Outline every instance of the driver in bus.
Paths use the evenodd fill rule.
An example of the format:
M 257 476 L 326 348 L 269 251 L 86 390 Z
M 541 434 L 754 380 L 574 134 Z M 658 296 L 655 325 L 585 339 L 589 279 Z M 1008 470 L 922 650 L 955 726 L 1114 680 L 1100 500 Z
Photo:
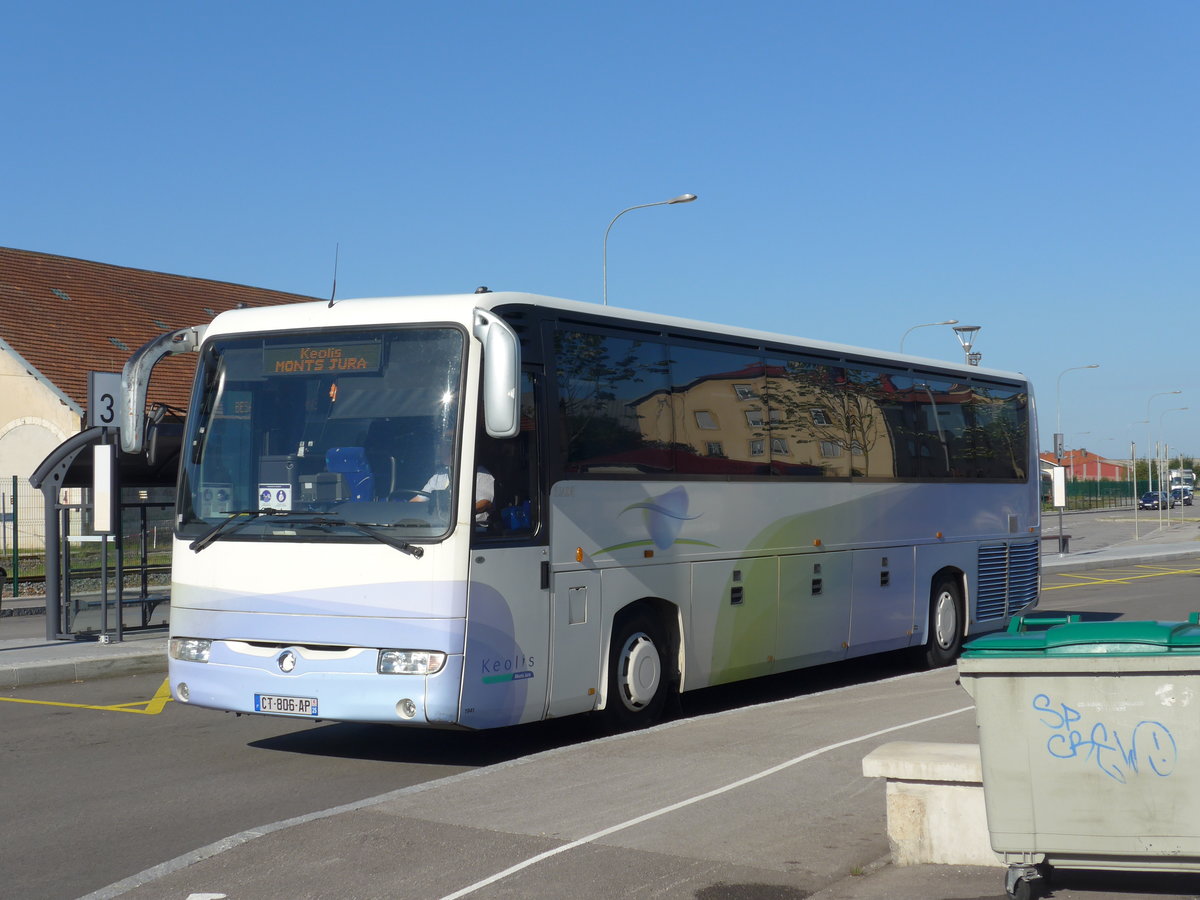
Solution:
M 490 523 L 494 506 L 495 480 L 493 475 L 482 465 L 476 468 L 475 489 L 475 531 L 486 531 Z M 421 493 L 413 497 L 409 502 L 427 502 L 432 492 L 447 490 L 450 486 L 450 468 L 449 464 L 450 446 L 445 444 L 442 452 L 443 462 L 430 477 L 421 489 Z

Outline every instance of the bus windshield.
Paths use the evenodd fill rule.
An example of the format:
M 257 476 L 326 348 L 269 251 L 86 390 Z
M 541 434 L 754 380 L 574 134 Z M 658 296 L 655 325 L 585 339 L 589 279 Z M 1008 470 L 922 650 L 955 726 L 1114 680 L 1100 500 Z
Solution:
M 437 539 L 448 533 L 453 518 L 456 454 L 462 406 L 464 334 L 453 326 L 330 332 L 310 335 L 294 333 L 216 338 L 202 349 L 184 444 L 177 520 L 179 536 L 197 538 L 233 516 L 244 520 L 220 534 L 236 540 L 369 540 L 361 525 L 404 540 Z

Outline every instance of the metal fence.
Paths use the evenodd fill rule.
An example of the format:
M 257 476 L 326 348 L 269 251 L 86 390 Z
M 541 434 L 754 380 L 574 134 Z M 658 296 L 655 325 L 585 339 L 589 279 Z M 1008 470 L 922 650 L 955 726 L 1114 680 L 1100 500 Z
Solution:
M 44 502 L 42 493 L 31 486 L 27 478 L 15 476 L 0 476 L 0 566 L 8 571 L 9 590 L 13 595 L 42 592 L 45 566 L 45 531 Z
M 39 596 L 45 593 L 46 552 L 45 503 L 42 492 L 33 488 L 27 479 L 17 476 L 0 476 L 0 567 L 9 573 L 0 585 L 0 592 L 8 596 Z M 173 489 L 122 489 L 122 514 L 119 532 L 120 548 L 128 567 L 127 586 L 138 587 L 129 579 L 144 579 L 146 570 L 168 570 L 170 561 Z M 64 573 L 80 590 L 106 566 L 115 566 L 118 536 L 101 542 L 91 531 L 90 489 L 64 488 L 59 491 L 58 504 L 66 518 L 62 530 L 68 544 Z
M 1086 510 L 1116 508 L 1131 508 L 1142 494 L 1150 490 L 1147 480 L 1140 480 L 1136 482 L 1103 480 L 1099 481 L 1076 480 L 1067 482 L 1066 487 L 1067 510 Z M 1052 509 L 1048 481 L 1043 480 L 1042 503 L 1044 511 Z

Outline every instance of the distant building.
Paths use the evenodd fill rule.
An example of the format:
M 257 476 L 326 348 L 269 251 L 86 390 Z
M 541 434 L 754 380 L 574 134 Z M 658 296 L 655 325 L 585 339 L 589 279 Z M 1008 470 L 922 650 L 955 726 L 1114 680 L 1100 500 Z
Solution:
M 1085 449 L 1065 450 L 1060 464 L 1067 470 L 1067 480 L 1094 481 L 1098 480 L 1127 481 L 1130 477 L 1130 462 L 1126 460 L 1114 460 L 1102 457 Z M 1054 464 L 1058 462 L 1053 452 L 1041 452 L 1039 457 L 1045 462 Z
M 132 352 L 154 337 L 186 326 L 208 323 L 217 313 L 241 306 L 261 306 L 306 301 L 311 297 L 177 275 L 171 275 L 9 248 L 0 248 L 0 475 L 27 477 L 52 449 L 85 426 L 88 371 L 120 372 Z M 166 358 L 154 371 L 149 400 L 184 409 L 195 364 L 194 354 Z

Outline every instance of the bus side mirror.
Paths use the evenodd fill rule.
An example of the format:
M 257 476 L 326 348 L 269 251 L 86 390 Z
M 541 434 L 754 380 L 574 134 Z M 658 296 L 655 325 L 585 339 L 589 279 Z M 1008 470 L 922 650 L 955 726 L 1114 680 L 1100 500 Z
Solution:
M 488 435 L 494 438 L 510 438 L 516 436 L 520 427 L 520 350 L 518 336 L 503 320 L 489 311 L 475 309 L 473 334 L 483 345 L 482 389 L 485 426 Z
M 145 449 L 146 429 L 145 407 L 147 399 L 148 383 L 152 368 L 165 356 L 198 350 L 207 326 L 201 325 L 181 329 L 153 338 L 137 350 L 124 365 L 121 380 L 120 436 L 122 449 L 127 453 L 140 453 Z

